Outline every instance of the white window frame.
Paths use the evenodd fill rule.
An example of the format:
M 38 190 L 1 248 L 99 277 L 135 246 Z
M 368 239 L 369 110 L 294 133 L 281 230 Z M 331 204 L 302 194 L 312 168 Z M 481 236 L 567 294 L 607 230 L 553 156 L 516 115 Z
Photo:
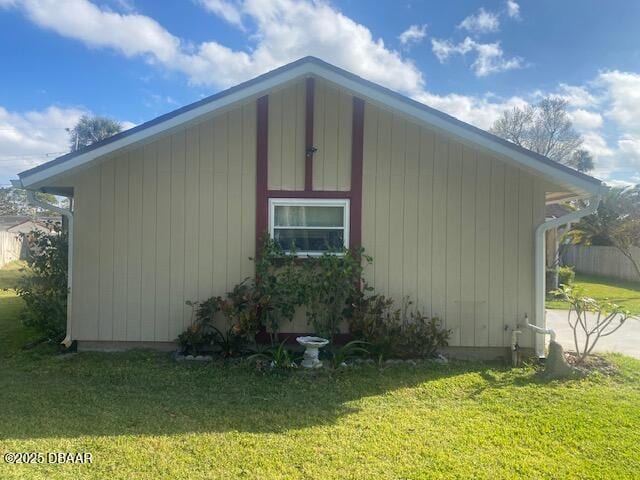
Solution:
M 339 207 L 343 207 L 343 238 L 344 248 L 349 248 L 350 203 L 350 199 L 345 199 L 295 198 L 269 198 L 269 235 L 273 240 L 275 237 L 275 206 L 316 206 L 321 207 L 326 206 Z M 304 251 L 297 251 L 296 256 L 320 256 L 326 252 Z M 313 229 L 338 229 L 341 227 L 304 227 L 280 227 L 283 228 L 308 230 Z M 336 252 L 335 255 L 343 255 L 343 252 Z M 284 252 L 288 254 L 292 253 L 288 251 Z

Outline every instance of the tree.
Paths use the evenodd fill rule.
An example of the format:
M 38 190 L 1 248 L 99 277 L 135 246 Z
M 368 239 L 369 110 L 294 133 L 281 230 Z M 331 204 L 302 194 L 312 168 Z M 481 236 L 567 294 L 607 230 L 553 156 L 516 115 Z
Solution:
M 17 189 L 13 187 L 0 188 L 0 215 L 15 216 L 31 216 L 36 214 L 44 216 L 55 216 L 56 214 L 47 210 L 42 211 L 28 204 L 27 200 L 26 191 L 21 189 Z M 36 195 L 40 200 L 57 205 L 59 204 L 58 200 L 54 195 L 37 192 Z
M 573 154 L 582 144 L 582 140 L 580 136 L 574 129 L 567 111 L 568 101 L 558 98 L 549 97 L 542 99 L 539 103 L 522 108 L 518 107 L 505 111 L 502 115 L 493 125 L 489 131 L 494 134 L 512 142 L 517 145 L 535 152 L 561 163 L 569 164 Z
M 577 363 L 581 364 L 593 350 L 600 338 L 612 335 L 631 317 L 630 313 L 618 305 L 607 301 L 599 302 L 583 295 L 583 290 L 563 285 L 555 293 L 565 300 L 569 304 L 568 321 L 569 325 L 572 330 L 577 357 Z
M 590 171 L 594 169 L 594 161 L 592 155 L 587 151 L 583 149 L 580 149 L 575 151 L 569 160 L 567 164 L 580 172 L 585 173 Z
M 584 217 L 576 224 L 568 234 L 574 244 L 601 246 L 612 246 L 619 250 L 632 264 L 640 280 L 640 263 L 632 254 L 632 247 L 640 247 L 640 185 L 632 188 L 611 188 L 604 196 L 595 214 Z
M 28 205 L 26 197 L 26 192 L 10 187 L 0 188 L 0 215 L 7 216 L 32 215 L 34 209 Z
M 53 232 L 47 233 L 37 230 L 22 235 L 23 239 L 29 243 L 30 253 L 27 259 L 28 268 L 24 276 L 20 279 L 16 289 L 18 294 L 24 301 L 23 320 L 25 325 L 39 332 L 42 336 L 42 340 L 58 342 L 64 338 L 66 323 L 68 268 L 68 238 L 65 232 L 56 227 Z
M 109 118 L 100 116 L 91 117 L 83 115 L 73 129 L 69 129 L 70 139 L 70 147 L 73 152 L 114 135 L 122 131 L 122 125 L 118 122 Z

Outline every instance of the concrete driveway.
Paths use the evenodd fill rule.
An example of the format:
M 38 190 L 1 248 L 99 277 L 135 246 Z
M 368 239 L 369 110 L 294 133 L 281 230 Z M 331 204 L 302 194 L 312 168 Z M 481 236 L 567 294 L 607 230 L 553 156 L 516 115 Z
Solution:
M 636 318 L 631 318 L 617 331 L 611 335 L 600 339 L 595 347 L 594 352 L 616 352 L 631 356 L 636 358 L 640 358 L 640 319 Z M 565 350 L 575 351 L 573 336 L 573 332 L 568 323 L 567 317 L 569 311 L 547 309 L 547 327 L 555 330 L 557 335 L 558 342 L 563 346 Z

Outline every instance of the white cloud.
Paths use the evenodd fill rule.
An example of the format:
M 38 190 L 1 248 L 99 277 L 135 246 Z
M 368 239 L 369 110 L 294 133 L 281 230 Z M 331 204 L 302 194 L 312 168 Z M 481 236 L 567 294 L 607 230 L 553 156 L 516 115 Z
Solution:
M 589 151 L 595 157 L 611 157 L 615 152 L 608 145 L 602 134 L 596 131 L 582 131 L 583 144 L 582 147 Z
M 67 1 L 62 6 L 60 1 L 52 0 L 25 0 L 20 4 L 29 18 L 39 26 L 50 29 L 63 36 L 77 39 L 92 47 L 111 47 L 130 57 L 138 55 L 147 55 L 152 60 L 167 63 L 174 61 L 180 52 L 180 40 L 169 33 L 154 20 L 146 16 L 134 13 L 122 14 L 102 9 L 85 0 Z
M 440 62 L 442 63 L 448 59 L 452 54 L 465 54 L 472 50 L 474 42 L 468 36 L 464 41 L 458 44 L 454 44 L 451 40 L 446 40 L 434 38 L 432 40 L 432 50 Z
M 432 50 L 442 64 L 445 61 L 452 55 L 459 54 L 463 56 L 472 51 L 476 52 L 476 57 L 471 66 L 476 76 L 481 77 L 500 72 L 515 69 L 523 68 L 523 62 L 521 58 L 515 57 L 508 59 L 504 58 L 504 53 L 499 42 L 491 43 L 480 43 L 475 41 L 468 36 L 461 42 L 456 44 L 448 40 L 432 39 Z
M 8 1 L 0 0 L 0 7 L 21 9 L 33 22 L 62 36 L 80 41 L 92 48 L 110 48 L 128 57 L 139 57 L 159 67 L 183 73 L 194 83 L 220 88 L 237 83 L 306 55 L 315 55 L 373 81 L 384 85 L 482 128 L 488 128 L 504 109 L 524 105 L 536 96 L 497 98 L 491 95 L 476 96 L 452 94 L 436 95 L 426 90 L 423 76 L 414 63 L 400 52 L 390 49 L 366 27 L 355 22 L 324 1 L 262 0 L 201 0 L 203 6 L 231 24 L 250 30 L 250 46 L 242 50 L 235 50 L 215 41 L 193 44 L 172 34 L 152 18 L 132 12 L 117 13 L 84 0 L 67 1 L 61 9 L 61 1 L 41 0 Z M 594 81 L 579 86 L 560 84 L 554 93 L 570 101 L 572 119 L 585 136 L 585 146 L 596 156 L 597 174 L 606 179 L 625 181 L 638 175 L 640 137 L 640 73 L 612 71 L 600 73 Z M 5 178 L 44 159 L 41 154 L 67 150 L 66 128 L 73 125 L 84 110 L 51 107 L 42 111 L 17 113 L 0 109 L 0 174 Z M 478 77 L 525 66 L 520 58 L 505 58 L 500 43 L 482 43 L 468 37 L 459 43 L 438 39 L 432 39 L 433 51 L 442 63 L 454 55 L 473 56 L 471 67 Z M 491 20 L 496 15 L 481 11 L 471 17 L 484 18 L 474 23 L 470 20 L 464 25 L 475 32 L 497 30 L 500 24 Z M 19 152 L 23 157 L 10 156 Z
M 244 27 L 242 20 L 242 13 L 239 4 L 228 0 L 200 0 L 200 2 L 206 9 L 219 16 L 231 24 L 243 29 Z
M 636 132 L 640 132 L 640 73 L 621 72 L 616 70 L 600 73 L 595 81 L 596 85 L 601 86 L 606 89 L 605 95 L 609 103 L 609 107 L 605 115 L 615 121 L 626 129 Z
M 582 131 L 593 130 L 600 128 L 603 124 L 603 118 L 599 113 L 586 110 L 582 109 L 577 109 L 569 111 L 569 115 L 572 121 L 576 128 Z
M 73 127 L 81 116 L 88 112 L 81 108 L 62 108 L 55 106 L 51 106 L 41 111 L 11 112 L 0 106 L 0 184 L 6 184 L 10 178 L 15 178 L 16 173 L 32 167 L 44 161 L 52 159 L 68 151 L 68 134 L 65 129 Z
M 415 97 L 415 99 L 432 107 L 445 112 L 459 119 L 483 129 L 488 130 L 504 111 L 516 107 L 523 107 L 527 105 L 527 100 L 517 96 L 506 99 L 496 99 L 492 100 L 493 95 L 487 95 L 479 97 L 473 96 L 455 94 L 441 95 L 436 95 L 428 92 L 425 92 Z
M 403 45 L 407 45 L 419 43 L 426 37 L 427 24 L 420 25 L 411 25 L 410 27 L 400 34 L 398 38 Z
M 482 7 L 477 13 L 467 16 L 458 26 L 458 28 L 463 29 L 475 34 L 482 34 L 496 32 L 499 30 L 500 23 L 498 15 L 494 13 L 485 11 Z
M 558 89 L 557 95 L 567 101 L 572 107 L 583 108 L 594 107 L 598 105 L 599 101 L 594 94 L 592 94 L 585 86 L 576 86 L 560 83 Z
M 65 37 L 77 39 L 92 47 L 112 48 L 129 57 L 142 56 L 152 63 L 185 73 L 193 83 L 223 87 L 235 84 L 306 55 L 315 55 L 391 88 L 411 94 L 422 90 L 424 82 L 421 72 L 398 52 L 388 49 L 382 39 L 375 39 L 368 28 L 355 22 L 324 2 L 284 0 L 249 0 L 233 4 L 243 16 L 249 17 L 255 26 L 252 38 L 258 43 L 249 51 L 233 50 L 213 40 L 193 46 L 173 35 L 151 18 L 138 14 L 122 14 L 102 9 L 86 0 L 69 1 L 60 9 L 60 2 L 55 0 L 26 0 L 19 5 L 31 20 L 42 27 L 50 29 Z M 229 18 L 229 10 L 223 10 Z M 218 9 L 217 14 L 222 15 L 222 10 Z
M 520 19 L 520 7 L 518 3 L 516 1 L 512 0 L 507 0 L 506 2 L 507 14 L 509 18 L 518 19 Z

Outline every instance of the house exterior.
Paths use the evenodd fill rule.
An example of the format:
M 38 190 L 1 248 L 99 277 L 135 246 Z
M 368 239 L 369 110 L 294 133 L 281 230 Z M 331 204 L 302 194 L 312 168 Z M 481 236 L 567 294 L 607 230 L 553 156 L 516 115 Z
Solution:
M 28 258 L 29 252 L 29 242 L 23 238 L 23 234 L 27 234 L 35 230 L 38 230 L 44 233 L 50 233 L 50 223 L 55 221 L 60 222 L 60 218 L 52 217 L 35 218 L 22 215 L 4 215 L 0 217 L 0 268 L 10 262 Z
M 43 217 L 35 218 L 23 215 L 8 215 L 6 216 L 0 216 L 0 232 L 21 233 L 28 233 L 34 230 L 39 230 L 43 232 L 50 232 L 50 224 L 56 223 L 60 223 L 61 219 L 58 217 Z
M 542 157 L 315 58 L 307 57 L 108 139 L 20 174 L 23 188 L 73 196 L 72 296 L 67 335 L 83 349 L 150 345 L 168 347 L 191 321 L 191 309 L 184 302 L 223 294 L 254 272 L 252 261 L 264 233 L 269 232 L 285 246 L 293 241 L 315 254 L 326 244 L 361 246 L 374 258 L 365 278 L 376 291 L 399 300 L 408 295 L 423 313 L 440 317 L 453 333 L 449 344 L 460 352 L 504 353 L 526 313 L 533 324 L 544 325 L 536 297 L 536 262 L 540 263 L 544 278 L 544 244 L 537 260 L 535 231 L 545 220 L 545 205 L 597 195 L 601 187 L 599 181 Z M 518 344 L 531 350 L 542 342 L 524 328 Z M 282 329 L 293 333 L 309 330 L 303 317 Z

